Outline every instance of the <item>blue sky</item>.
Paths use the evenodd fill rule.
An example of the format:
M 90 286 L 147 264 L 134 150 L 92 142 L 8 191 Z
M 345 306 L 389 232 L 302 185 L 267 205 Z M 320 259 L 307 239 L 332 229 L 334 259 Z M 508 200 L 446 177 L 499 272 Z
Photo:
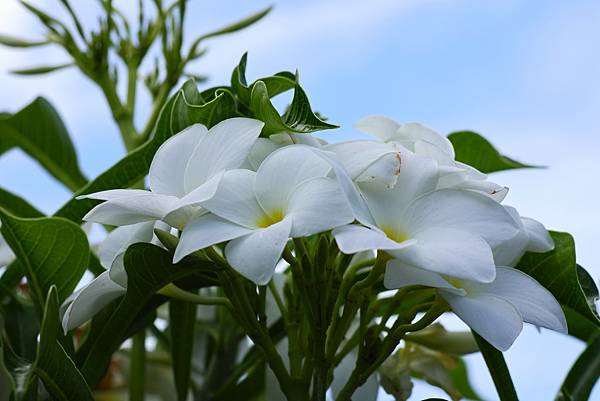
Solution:
M 540 220 L 550 228 L 575 234 L 579 262 L 589 270 L 597 281 L 600 276 L 600 259 L 596 251 L 597 229 L 600 225 L 597 153 L 600 148 L 600 128 L 596 121 L 600 107 L 600 54 L 598 50 L 600 1 L 474 1 L 462 0 L 272 1 L 276 7 L 269 17 L 244 33 L 210 41 L 208 55 L 194 65 L 193 72 L 211 75 L 211 86 L 228 82 L 230 72 L 244 51 L 249 51 L 248 78 L 253 78 L 285 69 L 298 70 L 314 107 L 344 128 L 322 135 L 332 141 L 361 137 L 351 125 L 366 114 L 384 114 L 402 122 L 419 121 L 445 133 L 468 128 L 482 133 L 507 155 L 528 163 L 548 166 L 544 169 L 497 173 L 492 179 L 511 188 L 506 203 L 516 206 L 524 215 Z M 83 169 L 90 178 L 100 173 L 123 155 L 119 136 L 98 90 L 73 69 L 38 78 L 15 77 L 6 73 L 9 69 L 65 61 L 66 57 L 57 49 L 17 51 L 0 48 L 0 110 L 15 111 L 41 93 L 57 107 L 72 134 Z M 506 356 L 522 400 L 552 399 L 569 366 L 583 347 L 577 340 L 528 327 Z M 69 194 L 23 154 L 14 150 L 0 159 L 0 185 L 14 191 L 50 213 L 68 199 Z M 218 2 L 190 1 L 188 19 L 188 39 L 271 4 L 267 1 L 222 0 Z M 2 32 L 32 37 L 41 32 L 35 20 L 22 11 L 16 0 L 3 0 L 0 5 L 0 25 Z M 489 401 L 497 398 L 479 355 L 467 358 L 477 387 Z M 417 387 L 414 400 L 443 394 L 425 385 Z M 94 1 L 74 2 L 90 19 L 96 11 Z M 60 16 L 58 0 L 35 1 Z M 137 2 L 115 1 L 125 8 Z M 147 112 L 147 103 L 142 102 L 139 113 Z M 460 327 L 460 323 L 451 320 L 450 327 Z M 600 389 L 593 394 L 600 399 Z

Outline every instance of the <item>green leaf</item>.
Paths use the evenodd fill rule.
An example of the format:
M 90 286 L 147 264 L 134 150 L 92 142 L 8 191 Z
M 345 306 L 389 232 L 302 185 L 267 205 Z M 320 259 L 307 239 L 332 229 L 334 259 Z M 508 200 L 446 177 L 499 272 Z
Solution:
M 234 70 L 231 79 L 231 88 L 244 106 L 249 107 L 251 99 L 251 93 L 252 89 L 257 82 L 261 82 L 265 84 L 269 98 L 271 98 L 292 89 L 296 86 L 296 78 L 294 74 L 290 72 L 284 71 L 275 74 L 275 75 L 258 79 L 252 84 L 248 86 L 245 74 L 246 73 L 247 53 L 245 53 L 242 57 L 238 65 Z
M 67 354 L 57 339 L 59 335 L 60 325 L 58 313 L 58 298 L 56 286 L 52 286 L 48 293 L 40 335 L 40 341 L 38 347 L 37 358 L 31 369 L 31 373 L 39 377 L 43 382 L 47 390 L 54 399 L 60 401 L 71 401 L 75 400 L 82 401 L 93 401 L 94 399 L 90 390 L 82 375 L 77 369 L 73 361 Z
M 25 200 L 18 196 L 4 189 L 0 188 L 0 207 L 12 214 L 21 217 L 42 217 L 45 215 Z
M 70 62 L 62 64 L 50 66 L 42 66 L 26 68 L 13 70 L 9 71 L 13 74 L 20 75 L 36 75 L 45 74 L 61 70 L 75 65 L 74 63 Z
M 490 344 L 475 332 L 472 332 L 485 361 L 501 401 L 518 401 L 518 397 L 507 366 L 502 353 Z
M 145 243 L 137 243 L 129 247 L 124 256 L 124 262 L 128 280 L 128 286 L 126 294 L 120 301 L 114 311 L 107 316 L 101 324 L 94 322 L 84 344 L 77 352 L 77 360 L 82 372 L 88 383 L 95 385 L 101 378 L 110 361 L 112 353 L 116 351 L 120 345 L 131 333 L 133 325 L 158 291 L 169 283 L 185 277 L 189 280 L 195 275 L 199 277 L 201 273 L 211 272 L 212 264 L 195 261 L 191 262 L 184 260 L 176 265 L 172 265 L 172 254 L 157 246 Z M 215 285 L 208 276 L 202 276 L 201 286 Z
M 473 388 L 470 382 L 468 373 L 466 365 L 463 359 L 459 358 L 457 360 L 457 365 L 451 372 L 452 380 L 454 385 L 465 399 L 476 401 L 482 401 L 482 399 Z
M 268 14 L 272 9 L 272 7 L 268 7 L 237 22 L 212 32 L 203 35 L 197 39 L 197 42 L 213 37 L 220 36 L 225 34 L 232 33 L 239 31 L 257 22 Z
M 17 48 L 25 48 L 41 46 L 46 45 L 52 43 L 48 40 L 40 41 L 32 41 L 23 39 L 16 37 L 12 37 L 14 36 L 0 34 L 0 45 Z
M 588 400 L 592 390 L 597 381 L 600 376 L 600 333 L 597 333 L 591 340 L 588 346 L 574 363 L 561 387 L 557 396 L 556 401 L 581 401 Z
M 169 327 L 171 339 L 171 352 L 173 372 L 178 401 L 185 401 L 188 397 L 190 385 L 193 353 L 195 334 L 197 305 L 187 302 L 175 300 L 169 301 Z
M 56 285 L 61 302 L 72 293 L 87 267 L 90 255 L 89 245 L 85 234 L 78 225 L 61 218 L 17 218 L 0 209 L 1 233 L 23 266 L 27 277 L 32 298 L 41 313 L 45 300 L 45 296 L 52 285 Z
M 0 143 L 6 143 L 0 147 L 0 154 L 14 147 L 19 147 L 40 164 L 54 177 L 70 189 L 74 191 L 86 184 L 87 180 L 79 168 L 76 153 L 67 131 L 60 117 L 52 105 L 42 98 L 37 98 L 30 104 L 15 114 L 5 119 L 0 119 Z
M 193 123 L 201 123 L 210 127 L 224 119 L 237 116 L 234 98 L 228 90 L 218 90 L 214 98 L 208 102 L 204 102 L 197 90 L 193 81 L 187 81 L 180 90 L 175 93 L 163 107 L 151 139 L 145 144 L 122 159 L 113 166 L 78 191 L 77 195 L 117 188 L 127 188 L 144 178 L 147 174 L 154 155 L 160 145 L 170 137 Z M 83 216 L 99 202 L 91 200 L 78 200 L 74 197 L 59 209 L 55 215 L 80 223 Z
M 266 123 L 262 131 L 262 136 L 269 136 L 273 134 L 284 132 L 309 133 L 321 130 L 338 128 L 338 126 L 327 123 L 318 118 L 313 112 L 304 91 L 297 82 L 294 88 L 294 96 L 291 104 L 286 114 L 282 117 L 270 101 L 271 96 L 268 91 L 267 85 L 262 81 L 257 81 L 252 87 L 250 102 L 251 110 L 257 118 Z
M 449 134 L 448 138 L 452 143 L 454 147 L 456 156 L 456 160 L 467 164 L 475 168 L 484 173 L 490 173 L 505 170 L 523 168 L 534 168 L 538 166 L 524 164 L 502 155 L 494 148 L 492 144 L 479 134 L 469 131 L 462 131 Z
M 13 352 L 25 361 L 32 362 L 35 358 L 37 342 L 37 337 L 39 333 L 40 325 L 39 319 L 35 309 L 32 305 L 26 302 L 19 297 L 13 295 L 10 300 L 2 308 L 2 315 L 5 320 L 4 328 L 7 340 Z
M 595 300 L 598 296 L 598 291 L 588 273 L 582 268 L 576 264 L 575 247 L 574 240 L 570 234 L 559 232 L 550 232 L 555 244 L 555 250 L 545 253 L 526 253 L 516 267 L 534 278 L 554 295 L 563 308 L 569 308 L 572 313 L 566 313 L 569 333 L 581 338 L 583 334 L 581 331 L 585 326 L 576 318 L 572 321 L 574 314 L 578 314 L 597 328 L 600 328 L 600 322 L 595 306 Z M 590 332 L 587 337 L 594 333 Z

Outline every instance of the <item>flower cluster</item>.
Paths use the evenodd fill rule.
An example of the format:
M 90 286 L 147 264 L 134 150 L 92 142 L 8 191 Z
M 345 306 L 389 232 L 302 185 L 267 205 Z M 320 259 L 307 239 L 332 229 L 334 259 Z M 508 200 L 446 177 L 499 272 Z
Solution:
M 340 251 L 345 255 L 375 250 L 385 261 L 384 286 L 391 290 L 415 285 L 434 288 L 456 314 L 475 331 L 500 350 L 506 350 L 520 333 L 524 321 L 562 332 L 566 332 L 566 323 L 561 308 L 552 295 L 533 279 L 513 267 L 526 251 L 545 252 L 554 249 L 552 239 L 541 223 L 520 216 L 514 208 L 501 204 L 508 189 L 487 180 L 486 175 L 468 165 L 455 161 L 454 149 L 447 138 L 420 124 L 398 124 L 384 117 L 368 117 L 358 123 L 358 128 L 377 138 L 329 144 L 307 135 L 282 133 L 265 138 L 259 137 L 264 123 L 253 119 L 237 118 L 225 120 L 210 129 L 198 124 L 190 127 L 166 141 L 156 153 L 149 172 L 149 190 L 118 189 L 89 194 L 84 197 L 105 201 L 86 214 L 85 220 L 119 227 L 111 232 L 101 248 L 101 262 L 108 270 L 66 301 L 63 323 L 65 331 L 78 326 L 109 302 L 126 291 L 127 279 L 123 264 L 123 253 L 134 242 L 157 242 L 152 231 L 158 223 L 178 235 L 179 241 L 173 257 L 176 262 L 197 251 L 210 248 L 222 255 L 231 267 L 258 286 L 268 284 L 285 252 L 288 241 L 330 231 Z

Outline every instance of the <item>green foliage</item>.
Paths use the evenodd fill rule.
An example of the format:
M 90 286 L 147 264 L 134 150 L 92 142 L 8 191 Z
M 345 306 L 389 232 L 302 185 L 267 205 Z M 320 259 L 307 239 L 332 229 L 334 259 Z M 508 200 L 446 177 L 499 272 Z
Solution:
M 172 264 L 172 254 L 154 245 L 143 243 L 138 243 L 129 247 L 124 259 L 128 280 L 127 292 L 115 308 L 102 316 L 100 320 L 93 321 L 91 330 L 88 334 L 85 342 L 77 353 L 77 360 L 83 374 L 89 384 L 94 385 L 100 380 L 110 361 L 112 353 L 116 351 L 124 340 L 130 335 L 136 322 L 143 320 L 146 306 L 160 289 L 170 283 L 189 276 L 197 276 L 200 280 L 199 286 L 214 285 L 214 279 L 211 279 L 212 267 L 210 263 L 201 264 L 196 261 L 192 263 L 185 260 L 175 265 Z M 155 309 L 155 304 L 150 310 Z
M 173 364 L 173 372 L 178 401 L 185 401 L 188 395 L 190 384 L 196 322 L 196 318 L 197 306 L 188 302 L 175 300 L 169 301 L 169 324 L 171 340 L 171 356 Z
M 475 332 L 473 332 L 474 337 L 478 345 L 490 373 L 500 399 L 500 401 L 518 401 L 518 397 L 507 366 L 502 353 L 490 344 Z
M 531 168 L 535 166 L 524 164 L 510 158 L 499 153 L 490 142 L 480 135 L 474 132 L 468 131 L 462 131 L 449 134 L 448 138 L 452 143 L 455 150 L 456 160 L 468 164 L 473 167 L 484 173 L 490 173 L 505 170 L 523 168 Z
M 75 65 L 70 62 L 69 63 L 65 63 L 57 65 L 49 66 L 42 66 L 34 67 L 19 69 L 11 70 L 11 73 L 18 75 L 38 75 L 45 74 L 61 70 Z
M 56 401 L 70 401 L 74 400 L 83 401 L 93 401 L 94 399 L 87 384 L 71 359 L 59 341 L 60 333 L 60 324 L 58 314 L 58 297 L 56 287 L 52 286 L 49 291 L 44 311 L 44 316 L 41 327 L 40 336 L 36 360 L 29 371 L 27 383 L 24 388 L 29 389 L 29 383 L 34 375 L 40 378 L 47 390 Z
M 5 46 L 17 48 L 28 48 L 42 46 L 46 45 L 50 43 L 50 41 L 32 41 L 12 36 L 8 35 L 0 34 L 0 44 Z
M 556 401 L 575 401 L 588 399 L 594 386 L 597 382 L 600 375 L 600 333 L 597 332 L 591 339 L 587 347 L 574 363 L 561 387 L 557 396 Z
M 576 264 L 574 240 L 570 234 L 558 232 L 550 232 L 555 244 L 555 250 L 544 254 L 534 253 L 526 253 L 518 264 L 517 268 L 523 271 L 537 280 L 555 296 L 565 311 L 570 334 L 577 336 L 585 341 L 594 333 L 600 331 L 600 323 L 594 302 L 598 297 L 598 290 L 588 273 L 581 267 Z
M 86 235 L 79 226 L 67 220 L 60 218 L 17 218 L 0 209 L 0 218 L 2 222 L 1 232 L 4 237 L 24 267 L 24 272 L 27 278 L 32 299 L 41 313 L 45 300 L 45 296 L 52 285 L 56 285 L 59 296 L 61 302 L 72 293 L 87 268 L 90 256 L 89 246 Z
M 40 217 L 44 216 L 42 212 L 20 197 L 4 189 L 0 188 L 0 207 L 6 211 L 16 216 L 28 218 Z
M 15 146 L 20 148 L 39 163 L 54 177 L 72 190 L 77 190 L 87 182 L 78 165 L 76 153 L 67 131 L 59 115 L 49 102 L 40 97 L 18 112 L 7 118 L 0 119 L 0 155 Z

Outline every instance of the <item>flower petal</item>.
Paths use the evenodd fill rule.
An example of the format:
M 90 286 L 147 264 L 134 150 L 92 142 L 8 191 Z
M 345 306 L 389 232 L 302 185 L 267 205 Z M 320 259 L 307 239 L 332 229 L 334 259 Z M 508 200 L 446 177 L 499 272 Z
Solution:
M 139 242 L 150 242 L 153 236 L 154 222 L 144 222 L 125 226 L 118 227 L 109 233 L 99 247 L 98 252 L 101 265 L 106 269 L 110 269 L 116 257 L 127 249 L 131 244 Z
M 62 319 L 62 324 L 64 332 L 66 333 L 74 328 L 78 327 L 92 317 L 109 303 L 126 292 L 124 288 L 110 280 L 108 271 L 105 271 L 77 293 L 70 304 L 67 308 Z
M 409 265 L 453 277 L 481 282 L 489 282 L 494 279 L 496 270 L 491 249 L 484 239 L 476 235 L 460 230 L 438 227 L 419 232 L 414 238 L 418 241 L 415 245 L 398 250 L 390 250 L 389 253 L 396 258 Z
M 115 189 L 109 190 L 101 191 L 89 194 L 80 195 L 75 198 L 78 200 L 84 199 L 109 200 L 114 200 L 123 198 L 127 198 L 139 195 L 147 195 L 152 193 L 146 190 L 138 189 Z
M 9 265 L 16 257 L 12 250 L 3 237 L 0 234 L 0 267 Z
M 249 234 L 253 231 L 212 214 L 205 214 L 189 222 L 183 231 L 174 255 L 174 263 L 178 262 L 186 256 L 200 249 Z
M 336 180 L 331 178 L 316 178 L 301 184 L 291 196 L 286 214 L 293 220 L 291 235 L 293 237 L 302 237 L 333 229 L 340 226 L 351 223 L 354 219 L 354 215 L 347 202 Z
M 506 351 L 512 344 L 521 332 L 523 324 L 523 319 L 513 304 L 496 296 L 488 294 L 477 294 L 477 296 L 462 296 L 445 292 L 441 289 L 440 293 L 447 301 L 456 315 L 488 342 L 501 351 Z
M 362 118 L 359 122 L 355 124 L 355 127 L 363 132 L 370 134 L 386 142 L 392 139 L 401 125 L 386 117 L 374 115 L 375 116 L 369 116 Z
M 198 143 L 204 138 L 208 130 L 203 124 L 195 124 L 170 138 L 161 145 L 155 154 L 149 170 L 149 185 L 152 192 L 182 197 L 186 194 L 184 186 L 184 175 L 189 160 Z
M 492 246 L 511 238 L 517 234 L 520 228 L 518 223 L 513 219 L 503 206 L 486 196 L 470 191 L 443 189 L 425 195 L 415 200 L 406 210 L 404 220 L 412 233 L 433 227 L 441 227 L 458 229 L 482 237 Z
M 185 191 L 189 193 L 204 183 L 217 173 L 227 170 L 239 168 L 246 158 L 264 125 L 262 121 L 246 118 L 232 118 L 220 122 L 210 129 L 194 150 L 185 169 L 184 184 Z
M 352 179 L 359 182 L 365 181 L 367 182 L 372 181 L 383 182 L 386 186 L 391 187 L 395 185 L 399 175 L 401 166 L 401 150 L 393 145 L 376 141 L 359 140 L 338 143 L 327 145 L 324 149 L 335 153 L 337 158 L 342 164 Z
M 402 224 L 403 213 L 410 204 L 417 198 L 436 189 L 438 177 L 437 165 L 433 160 L 420 157 L 405 151 L 402 155 L 402 164 L 395 188 L 388 188 L 380 183 L 375 182 L 369 183 L 360 183 L 360 188 L 373 218 L 379 227 L 387 226 L 402 229 L 394 225 Z
M 564 314 L 559 304 L 551 293 L 534 279 L 521 271 L 507 267 L 498 267 L 496 279 L 493 282 L 484 284 L 474 284 L 473 290 L 479 293 L 488 293 L 504 299 L 508 301 L 515 306 L 522 316 L 524 321 L 531 323 L 537 326 L 545 327 L 563 333 L 567 333 L 567 325 Z
M 254 190 L 259 203 L 268 214 L 275 210 L 284 211 L 287 207 L 288 201 L 298 186 L 309 179 L 326 176 L 331 169 L 328 163 L 320 158 L 312 152 L 310 147 L 302 145 L 290 145 L 271 153 L 263 162 L 257 172 Z
M 548 252 L 554 249 L 554 242 L 544 225 L 536 220 L 522 216 L 521 220 L 525 230 L 528 234 L 529 240 L 526 251 L 543 253 L 544 252 Z
M 386 266 L 384 281 L 384 286 L 389 289 L 395 289 L 415 285 L 421 285 L 436 288 L 445 289 L 451 292 L 455 292 L 459 295 L 464 295 L 465 291 L 457 288 L 447 281 L 440 275 L 436 273 L 409 265 L 398 260 L 390 260 Z
M 203 207 L 222 218 L 251 229 L 257 228 L 257 224 L 265 215 L 265 213 L 257 201 L 254 191 L 254 186 L 257 173 L 249 170 L 238 169 L 227 171 L 221 180 L 217 190 L 212 198 L 202 203 Z
M 359 252 L 378 249 L 383 250 L 397 250 L 416 245 L 416 240 L 409 240 L 402 243 L 398 243 L 388 238 L 384 233 L 377 230 L 364 227 L 359 225 L 351 224 L 334 229 L 332 233 L 340 250 L 346 254 L 353 254 Z
M 242 275 L 258 285 L 266 285 L 273 275 L 276 265 L 280 258 L 289 238 L 292 224 L 291 219 L 286 218 L 281 221 L 263 229 L 256 230 L 250 234 L 233 240 L 228 243 L 225 249 L 225 256 L 232 267 Z
M 160 220 L 171 210 L 177 205 L 179 199 L 168 195 L 156 194 L 146 191 L 146 193 L 129 197 L 123 197 L 107 201 L 95 207 L 84 216 L 82 220 L 118 226 L 133 224 L 148 221 Z

